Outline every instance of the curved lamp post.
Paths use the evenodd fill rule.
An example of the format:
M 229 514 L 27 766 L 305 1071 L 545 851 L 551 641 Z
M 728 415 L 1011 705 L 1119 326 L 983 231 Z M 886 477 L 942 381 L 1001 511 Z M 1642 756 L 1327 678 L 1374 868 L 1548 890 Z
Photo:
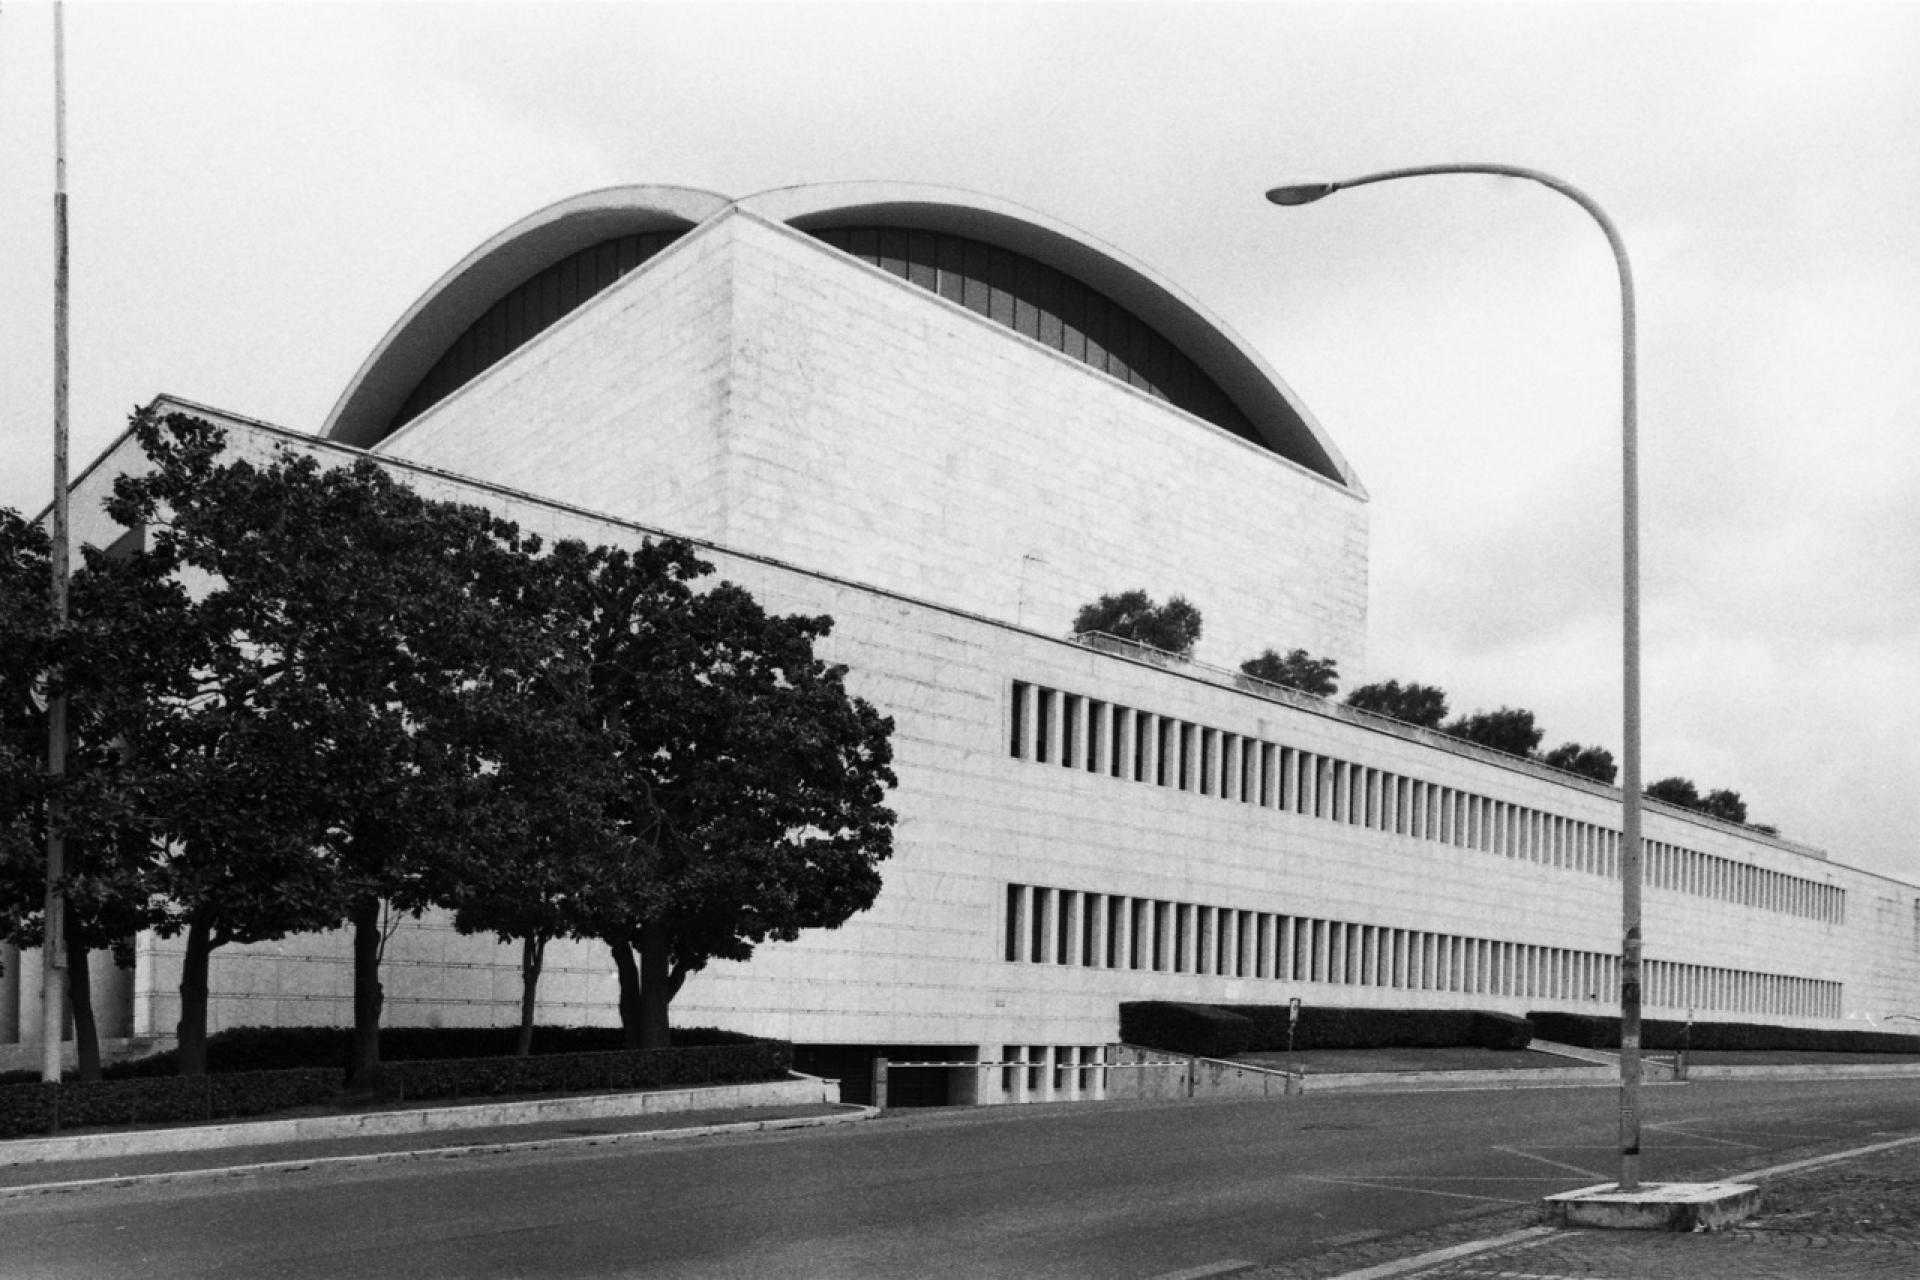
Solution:
M 1623 832 L 1621 856 L 1622 904 L 1620 1190 L 1637 1191 L 1640 1138 L 1639 1088 L 1641 1081 L 1640 1033 L 1642 956 L 1641 905 L 1642 889 L 1640 719 L 1640 647 L 1635 310 L 1630 263 L 1621 235 L 1601 207 L 1585 192 L 1557 177 L 1528 168 L 1488 163 L 1458 163 L 1392 169 L 1343 180 L 1298 179 L 1267 191 L 1267 200 L 1282 206 L 1306 205 L 1344 189 L 1405 178 L 1446 175 L 1488 175 L 1524 179 L 1547 187 L 1573 200 L 1597 222 L 1607 238 L 1616 263 L 1621 293 L 1623 408 L 1622 444 L 1623 482 Z

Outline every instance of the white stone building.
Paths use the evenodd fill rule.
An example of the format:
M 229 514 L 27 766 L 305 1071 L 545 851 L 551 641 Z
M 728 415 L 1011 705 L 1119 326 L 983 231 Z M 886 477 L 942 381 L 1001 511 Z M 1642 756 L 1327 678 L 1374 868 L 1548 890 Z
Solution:
M 743 200 L 672 187 L 592 192 L 535 214 L 475 250 L 417 302 L 372 352 L 316 439 L 174 400 L 229 427 L 233 450 L 373 451 L 429 493 L 488 504 L 544 535 L 631 542 L 660 531 L 686 536 L 773 610 L 832 614 L 829 656 L 851 667 L 850 686 L 896 720 L 898 844 L 876 906 L 847 924 L 694 975 L 674 1005 L 675 1020 L 789 1037 L 829 1069 L 868 1054 L 1075 1063 L 1117 1035 L 1117 1004 L 1133 999 L 1603 1010 L 1617 993 L 1619 794 L 1615 789 L 1233 676 L 1237 663 L 1270 646 L 1334 657 L 1351 685 L 1365 668 L 1366 494 L 1334 445 L 1278 377 L 1218 321 L 1149 269 L 1031 211 L 952 190 L 865 184 L 778 190 Z M 1648 1016 L 1859 1026 L 1909 1008 L 1920 965 L 1920 888 L 1845 866 L 1794 842 L 1650 803 L 1645 912 Z M 517 954 L 430 920 L 400 930 L 385 961 L 388 1023 L 507 1024 L 517 1016 Z M 218 951 L 212 969 L 212 1025 L 350 1022 L 350 973 L 344 934 Z M 1194 663 L 1092 648 L 1067 637 L 1079 605 L 1132 586 L 1192 599 L 1207 624 Z M 96 974 L 106 1033 L 134 1043 L 165 1041 L 177 1015 L 178 943 L 143 938 L 133 972 Z M 614 1022 L 615 976 L 602 948 L 556 947 L 541 983 L 543 1021 Z M 37 955 L 0 956 L 0 1054 L 38 1044 Z M 123 439 L 77 482 L 76 538 L 112 539 L 98 505 L 113 474 L 139 460 Z M 954 1073 L 959 1094 L 1011 1078 Z

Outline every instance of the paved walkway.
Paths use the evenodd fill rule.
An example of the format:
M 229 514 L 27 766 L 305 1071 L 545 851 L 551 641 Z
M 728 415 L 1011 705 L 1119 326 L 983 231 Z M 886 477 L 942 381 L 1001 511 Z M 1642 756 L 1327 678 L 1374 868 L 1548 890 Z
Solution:
M 1422 1238 L 1374 1241 L 1303 1262 L 1247 1272 L 1246 1280 L 1770 1280 L 1860 1280 L 1920 1277 L 1920 1137 L 1869 1145 L 1843 1156 L 1729 1175 L 1729 1180 L 1758 1182 L 1762 1189 L 1761 1212 L 1735 1227 L 1711 1234 L 1551 1228 L 1539 1226 L 1537 1210 L 1484 1215 Z
M 318 1137 L 299 1141 L 196 1150 L 115 1155 L 0 1166 L 0 1199 L 130 1184 L 228 1176 L 338 1164 L 448 1158 L 514 1150 L 663 1140 L 779 1128 L 796 1128 L 863 1119 L 872 1113 L 866 1108 L 828 1104 L 803 1104 L 664 1112 L 611 1118 L 565 1118 L 542 1122 L 379 1135 Z

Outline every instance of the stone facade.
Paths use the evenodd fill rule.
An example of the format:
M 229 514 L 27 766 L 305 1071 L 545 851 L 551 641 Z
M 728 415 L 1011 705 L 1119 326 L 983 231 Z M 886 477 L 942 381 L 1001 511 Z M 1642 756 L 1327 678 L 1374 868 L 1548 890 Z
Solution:
M 1038 1063 L 1029 1074 L 953 1073 L 967 1096 L 1045 1092 L 1049 1068 L 1094 1061 L 1126 999 L 1590 1010 L 1613 1004 L 1619 942 L 1618 791 L 1299 695 L 1250 687 L 1224 670 L 1268 645 L 1336 656 L 1350 685 L 1364 662 L 1364 496 L 769 219 L 727 209 L 382 442 L 373 455 L 430 495 L 486 504 L 542 535 L 631 545 L 664 531 L 695 538 L 719 570 L 775 611 L 831 614 L 827 656 L 850 667 L 849 687 L 895 719 L 897 848 L 877 904 L 848 923 L 694 975 L 673 1005 L 679 1025 L 717 1025 L 822 1046 L 900 1046 Z M 1848 868 L 1809 848 L 1654 804 L 1646 813 L 1648 1016 L 1853 1026 L 1905 1008 L 1920 968 L 1920 888 Z M 501 1025 L 517 1018 L 517 953 L 428 917 L 396 931 L 384 966 L 389 1024 Z M 334 933 L 221 951 L 212 966 L 212 1025 L 341 1024 L 352 1019 L 347 937 Z M 1198 663 L 1092 648 L 1065 635 L 1074 610 L 1103 590 L 1187 594 L 1207 619 Z M 176 1020 L 180 943 L 143 937 L 132 974 L 96 974 L 107 1035 L 163 1043 Z M 542 976 L 540 1018 L 553 1023 L 613 1023 L 616 982 L 603 948 L 556 944 Z M 37 1040 L 32 954 L 0 958 L 0 1046 Z M 79 480 L 75 537 L 111 540 L 97 505 L 114 475 L 140 461 L 124 439 Z M 362 451 L 203 410 L 227 424 L 234 451 L 310 450 L 337 462 Z

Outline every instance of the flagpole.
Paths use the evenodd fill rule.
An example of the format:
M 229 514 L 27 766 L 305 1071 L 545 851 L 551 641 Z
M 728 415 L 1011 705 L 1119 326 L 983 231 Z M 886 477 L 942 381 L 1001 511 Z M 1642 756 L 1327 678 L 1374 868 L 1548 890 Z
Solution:
M 54 627 L 63 631 L 68 618 L 68 486 L 68 217 L 66 182 L 64 8 L 60 0 L 54 3 L 55 171 L 54 212 L 55 253 L 54 310 L 54 489 L 51 513 L 51 602 Z M 48 695 L 48 726 L 47 881 L 44 918 L 42 1011 L 42 1081 L 58 1084 L 63 1074 L 62 1046 L 67 998 L 64 904 L 61 882 L 64 875 L 64 845 L 61 785 L 66 770 L 68 705 L 62 675 L 56 674 Z

